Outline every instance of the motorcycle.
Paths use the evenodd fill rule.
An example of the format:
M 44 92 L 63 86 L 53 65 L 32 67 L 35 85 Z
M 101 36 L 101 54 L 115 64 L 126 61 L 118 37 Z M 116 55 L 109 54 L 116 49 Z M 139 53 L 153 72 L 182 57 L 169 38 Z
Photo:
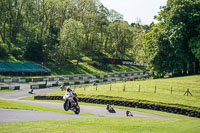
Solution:
M 67 96 L 63 96 L 64 101 L 65 101 L 63 105 L 65 111 L 71 110 L 72 111 L 76 114 L 79 114 L 80 112 L 80 108 L 78 104 L 78 103 L 75 102 L 72 96 L 68 95 Z
M 127 110 L 126 112 L 126 116 L 130 116 L 133 117 L 133 114 L 129 111 Z
M 28 93 L 30 94 L 34 94 L 33 91 L 33 89 L 31 89 Z
M 108 112 L 112 113 L 116 113 L 115 109 L 111 106 L 109 105 L 107 105 L 106 110 L 107 108 Z

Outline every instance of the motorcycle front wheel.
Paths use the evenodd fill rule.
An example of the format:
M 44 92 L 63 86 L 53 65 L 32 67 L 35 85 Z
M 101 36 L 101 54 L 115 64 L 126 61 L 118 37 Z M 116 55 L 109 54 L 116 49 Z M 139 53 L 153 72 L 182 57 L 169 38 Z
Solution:
M 70 102 L 67 100 L 66 100 L 63 105 L 65 111 L 68 111 L 70 106 Z

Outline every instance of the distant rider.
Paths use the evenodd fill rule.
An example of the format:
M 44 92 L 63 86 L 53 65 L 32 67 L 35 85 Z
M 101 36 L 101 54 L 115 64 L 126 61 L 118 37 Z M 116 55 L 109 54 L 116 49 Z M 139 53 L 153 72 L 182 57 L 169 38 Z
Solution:
M 132 116 L 134 115 L 130 112 L 132 111 L 127 110 L 126 112 L 126 116 Z
M 60 86 L 61 91 L 65 90 L 66 88 L 64 84 Z
M 110 105 L 108 103 L 106 108 L 109 112 L 114 113 L 115 113 L 115 111 L 113 107 Z

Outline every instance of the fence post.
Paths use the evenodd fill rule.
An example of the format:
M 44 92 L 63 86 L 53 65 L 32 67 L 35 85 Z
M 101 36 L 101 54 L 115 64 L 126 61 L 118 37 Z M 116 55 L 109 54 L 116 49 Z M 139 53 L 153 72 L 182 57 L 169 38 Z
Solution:
M 171 87 L 171 92 L 170 92 L 172 96 L 172 85 Z
M 84 86 L 84 90 L 85 92 L 85 88 Z
M 124 84 L 123 92 L 125 92 L 125 90 L 126 84 Z
M 156 84 L 155 87 L 154 93 L 156 93 Z
M 138 92 L 140 92 L 140 84 L 139 87 Z

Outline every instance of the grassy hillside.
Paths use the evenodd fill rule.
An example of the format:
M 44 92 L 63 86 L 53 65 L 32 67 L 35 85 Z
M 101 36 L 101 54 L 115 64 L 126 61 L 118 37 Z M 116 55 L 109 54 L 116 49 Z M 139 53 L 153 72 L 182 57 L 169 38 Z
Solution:
M 121 65 L 115 65 L 109 64 L 107 70 L 103 69 L 100 67 L 96 67 L 92 65 L 85 63 L 81 63 L 83 64 L 75 65 L 76 64 L 72 65 L 66 66 L 62 68 L 55 67 L 51 65 L 47 65 L 47 67 L 51 69 L 52 76 L 53 75 L 60 75 L 73 74 L 77 74 L 94 73 L 101 73 L 118 72 L 122 72 L 137 71 L 141 71 L 145 69 L 142 67 L 129 66 Z
M 59 75 L 76 74 L 80 74 L 97 73 L 101 73 L 118 72 L 123 72 L 138 71 L 142 71 L 146 69 L 143 67 L 130 66 L 122 65 L 118 65 L 108 64 L 106 69 L 102 67 L 102 64 L 100 64 L 97 62 L 91 62 L 92 59 L 88 58 L 89 57 L 85 57 L 80 61 L 84 61 L 82 62 L 80 62 L 77 66 L 76 61 L 72 60 L 68 60 L 64 66 L 58 66 L 51 62 L 48 62 L 43 65 L 51 70 L 51 75 Z M 10 57 L 3 59 L 5 58 L 0 59 L 1 62 L 28 62 L 30 61 L 23 60 L 23 61 L 15 59 L 13 56 L 8 56 Z M 0 77 L 11 77 L 9 76 L 1 76 L 0 74 Z M 38 62 L 36 63 L 42 64 L 44 64 L 40 62 Z
M 79 97 L 89 97 L 96 98 L 111 99 L 120 100 L 131 101 L 156 104 L 172 106 L 190 109 L 199 110 L 200 112 L 200 75 L 196 75 L 192 76 L 189 76 L 173 78 L 159 79 L 152 79 L 141 81 L 132 81 L 115 83 L 103 85 L 98 85 L 97 88 L 97 92 L 96 90 L 96 86 L 78 89 L 76 91 Z M 60 92 L 55 92 L 47 94 L 45 95 L 64 95 L 64 92 L 58 91 Z M 184 95 L 184 94 L 189 87 L 191 92 L 193 96 L 188 96 Z M 125 91 L 122 90 L 125 88 Z M 155 89 L 156 87 L 156 91 L 155 93 Z M 111 92 L 110 90 L 111 87 Z

